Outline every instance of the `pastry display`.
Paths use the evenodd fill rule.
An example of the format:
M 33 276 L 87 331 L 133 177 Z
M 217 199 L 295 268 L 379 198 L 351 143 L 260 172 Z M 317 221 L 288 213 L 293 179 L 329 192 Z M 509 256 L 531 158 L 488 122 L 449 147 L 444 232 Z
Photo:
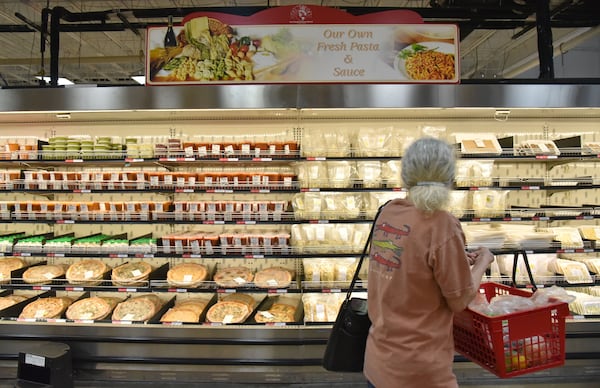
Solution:
M 9 282 L 10 280 L 12 271 L 22 268 L 26 265 L 25 261 L 20 258 L 14 257 L 4 258 L 0 259 L 0 284 Z
M 269 267 L 256 272 L 254 276 L 254 282 L 257 287 L 264 288 L 284 288 L 289 287 L 292 280 L 293 275 L 293 271 L 285 268 L 279 267 Z
M 222 323 L 226 324 L 233 323 L 241 323 L 247 319 L 253 311 L 257 301 L 251 296 L 247 294 L 234 293 L 227 296 L 222 299 L 209 308 L 207 312 L 206 319 L 208 322 L 215 323 Z
M 153 317 L 158 311 L 162 305 L 162 302 L 159 297 L 153 294 L 147 294 L 129 298 L 124 301 L 117 304 L 112 314 L 112 320 L 123 321 L 146 321 Z
M 252 270 L 248 268 L 240 266 L 241 267 L 229 267 L 218 269 L 216 273 L 214 274 L 213 279 L 218 287 L 233 288 L 244 286 L 247 283 L 252 282 L 254 275 Z
M 261 310 L 257 311 L 254 317 L 256 321 L 260 323 L 277 322 L 282 322 L 286 323 L 295 321 L 296 307 L 289 304 L 275 302 L 269 309 L 265 310 Z
M 45 264 L 43 265 L 39 265 L 33 266 L 29 268 L 24 272 L 22 276 L 24 282 L 31 284 L 49 284 L 55 279 L 65 275 L 65 268 L 61 265 Z
M 177 300 L 175 303 L 175 308 L 192 310 L 196 314 L 199 316 L 203 313 L 208 303 L 207 301 L 197 298 L 190 298 L 183 300 Z
M 167 273 L 167 282 L 170 286 L 188 288 L 198 287 L 201 283 L 207 279 L 208 269 L 204 265 L 196 263 L 182 263 L 171 267 Z
M 101 283 L 104 275 L 110 268 L 100 259 L 88 259 L 76 262 L 70 265 L 66 272 L 66 278 L 70 284 L 85 285 L 97 285 Z
M 27 297 L 21 295 L 17 295 L 11 294 L 11 295 L 0 297 L 0 310 L 2 310 L 21 302 L 27 299 Z
M 176 322 L 195 323 L 199 322 L 199 315 L 192 310 L 182 308 L 178 308 L 174 307 L 169 309 L 164 313 L 160 319 L 160 322 Z
M 65 314 L 67 319 L 78 320 L 101 320 L 107 318 L 118 303 L 120 299 L 109 297 L 94 296 L 94 297 L 85 298 L 77 301 L 68 307 Z
M 45 298 L 40 298 L 26 305 L 19 316 L 20 319 L 59 319 L 68 307 L 74 301 L 68 297 L 47 297 Z
M 129 262 L 116 267 L 112 270 L 111 277 L 113 284 L 120 286 L 141 286 L 145 285 L 152 270 L 152 266 L 146 262 L 140 261 L 135 262 Z

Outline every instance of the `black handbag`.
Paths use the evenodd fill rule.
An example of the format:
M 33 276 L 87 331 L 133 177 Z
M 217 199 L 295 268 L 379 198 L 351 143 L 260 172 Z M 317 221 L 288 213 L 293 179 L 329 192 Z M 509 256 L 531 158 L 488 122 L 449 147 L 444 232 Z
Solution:
M 323 359 L 323 366 L 326 370 L 336 372 L 361 372 L 363 369 L 365 350 L 367 338 L 371 323 L 368 313 L 366 299 L 356 297 L 352 298 L 351 295 L 358 277 L 360 269 L 368 250 L 373 233 L 375 222 L 374 220 L 370 232 L 351 282 L 345 299 L 341 306 L 329 336 L 326 347 Z M 380 212 L 384 205 L 379 208 L 375 221 Z

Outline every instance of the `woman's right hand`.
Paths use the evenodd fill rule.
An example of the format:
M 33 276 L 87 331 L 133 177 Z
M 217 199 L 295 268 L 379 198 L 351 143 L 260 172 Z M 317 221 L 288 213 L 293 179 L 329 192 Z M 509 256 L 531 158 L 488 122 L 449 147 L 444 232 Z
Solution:
M 473 251 L 467 252 L 467 257 L 470 265 L 484 266 L 486 268 L 493 262 L 494 256 L 488 248 L 484 247 L 480 247 Z

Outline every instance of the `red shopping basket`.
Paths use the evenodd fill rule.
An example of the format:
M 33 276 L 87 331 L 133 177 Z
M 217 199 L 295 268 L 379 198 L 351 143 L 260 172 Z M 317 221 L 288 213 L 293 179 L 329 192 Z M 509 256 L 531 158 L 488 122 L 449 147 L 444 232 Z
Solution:
M 565 317 L 569 314 L 568 303 L 556 302 L 543 307 L 497 316 L 488 316 L 469 309 L 454 315 L 454 339 L 456 351 L 502 379 L 563 365 L 565 358 Z M 488 301 L 495 296 L 509 294 L 527 297 L 533 296 L 531 292 L 497 283 L 482 283 L 479 291 L 484 293 Z

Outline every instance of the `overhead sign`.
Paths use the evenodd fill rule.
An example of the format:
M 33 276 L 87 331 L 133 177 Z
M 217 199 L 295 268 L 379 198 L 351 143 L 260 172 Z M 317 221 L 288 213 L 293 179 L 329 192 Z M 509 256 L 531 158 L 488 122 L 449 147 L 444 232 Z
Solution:
M 165 85 L 233 83 L 459 83 L 458 29 L 456 25 L 424 24 L 420 16 L 412 11 L 385 11 L 356 17 L 341 10 L 316 6 L 298 5 L 267 9 L 249 17 L 212 13 L 192 14 L 185 17 L 181 26 L 147 28 L 146 84 L 151 85 Z

